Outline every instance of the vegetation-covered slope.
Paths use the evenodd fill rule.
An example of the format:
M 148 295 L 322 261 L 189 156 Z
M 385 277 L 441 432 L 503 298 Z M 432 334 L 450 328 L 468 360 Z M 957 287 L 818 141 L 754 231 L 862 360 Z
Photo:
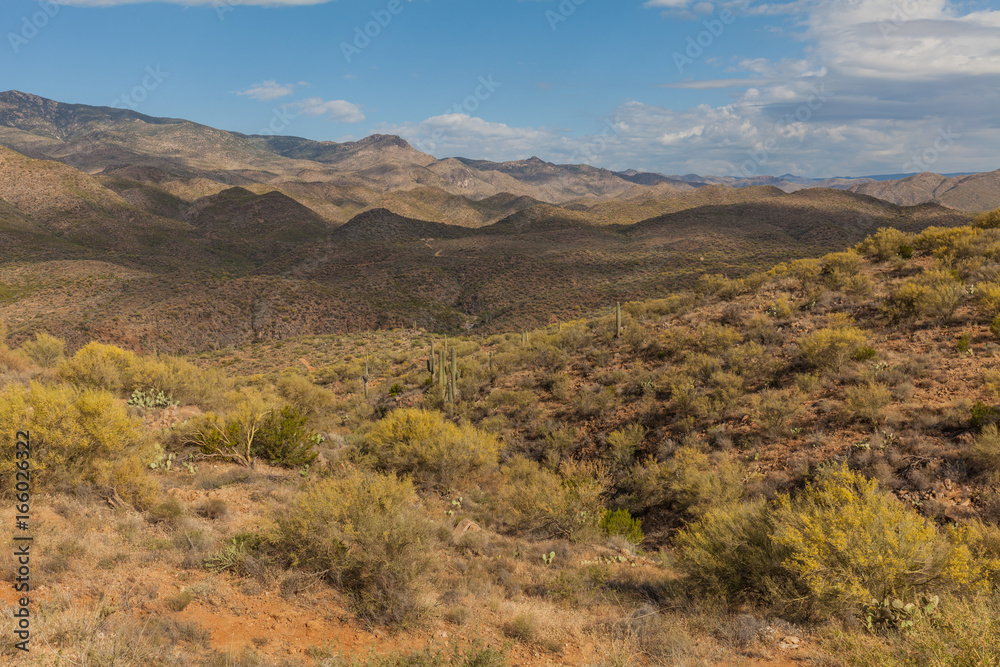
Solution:
M 1000 373 L 994 366 L 1000 347 L 1000 213 L 964 228 L 929 228 L 917 234 L 883 228 L 855 249 L 789 262 L 738 279 L 706 274 L 689 290 L 517 334 L 450 338 L 407 329 L 254 343 L 181 361 L 92 343 L 66 357 L 61 342 L 45 335 L 1 352 L 0 445 L 10 454 L 12 430 L 28 425 L 37 441 L 38 591 L 44 610 L 37 632 L 65 656 L 138 664 L 350 664 L 348 654 L 367 664 L 785 664 L 793 657 L 830 665 L 992 665 L 1000 656 L 997 587 L 1000 582 Z M 383 658 L 362 657 L 377 638 L 365 629 L 392 630 L 379 643 Z M 80 531 L 110 525 L 96 541 Z M 129 575 L 140 563 L 144 581 Z

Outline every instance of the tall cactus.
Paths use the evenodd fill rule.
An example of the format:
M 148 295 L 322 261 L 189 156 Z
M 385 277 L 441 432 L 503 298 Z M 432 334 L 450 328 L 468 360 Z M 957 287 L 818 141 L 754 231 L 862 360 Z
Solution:
M 616 321 L 615 338 L 620 338 L 622 333 L 622 315 L 621 306 L 620 302 L 616 302 L 616 306 L 615 311 Z
M 365 399 L 367 400 L 369 395 L 368 386 L 370 376 L 369 371 L 369 362 L 368 355 L 366 352 L 365 361 L 365 366 L 363 378 L 364 394 Z
M 456 400 L 457 376 L 458 378 L 456 351 L 454 347 L 451 350 L 450 387 L 450 395 L 451 403 L 454 404 Z
M 435 357 L 436 353 L 433 340 L 432 340 L 430 354 L 427 363 L 427 368 L 432 378 L 434 377 L 435 373 Z

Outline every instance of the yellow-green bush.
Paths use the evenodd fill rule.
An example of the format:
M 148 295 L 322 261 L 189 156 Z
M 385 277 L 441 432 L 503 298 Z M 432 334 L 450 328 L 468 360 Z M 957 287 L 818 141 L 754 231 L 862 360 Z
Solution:
M 803 396 L 796 387 L 788 389 L 770 389 L 762 391 L 752 396 L 751 401 L 751 410 L 755 420 L 766 433 L 773 437 L 787 435 L 797 419 L 804 413 Z
M 735 329 L 731 327 L 714 323 L 708 323 L 699 327 L 695 335 L 698 347 L 700 351 L 709 355 L 722 353 L 742 342 L 742 335 Z
M 371 457 L 377 468 L 411 476 L 419 485 L 428 488 L 452 489 L 461 483 L 475 483 L 476 479 L 497 465 L 499 445 L 496 437 L 467 424 L 458 426 L 446 420 L 441 413 L 417 409 L 408 408 L 395 411 L 376 423 L 367 434 L 361 447 L 362 454 Z
M 607 440 L 609 447 L 609 461 L 615 470 L 620 470 L 630 466 L 634 459 L 637 451 L 641 446 L 648 432 L 642 425 L 633 423 L 608 434 Z
M 992 282 L 978 283 L 975 287 L 974 301 L 980 315 L 986 319 L 991 321 L 1000 314 L 1000 283 Z
M 833 289 L 843 289 L 860 271 L 864 263 L 863 259 L 854 249 L 842 252 L 831 253 L 821 258 L 821 274 L 827 286 Z
M 838 325 L 818 330 L 799 339 L 797 343 L 800 355 L 806 363 L 818 369 L 837 370 L 854 357 L 864 348 L 867 338 L 867 334 L 859 328 L 849 325 Z
M 695 287 L 696 293 L 708 296 L 715 296 L 723 300 L 732 300 L 737 296 L 748 291 L 748 287 L 745 280 L 739 278 L 731 279 L 723 275 L 713 274 L 704 274 L 699 279 Z
M 275 385 L 278 393 L 305 416 L 310 417 L 333 404 L 336 397 L 333 393 L 316 385 L 310 379 L 298 374 L 290 373 L 280 376 Z
M 798 279 L 801 283 L 802 288 L 804 289 L 819 281 L 822 270 L 822 265 L 821 260 L 813 258 L 795 260 L 791 262 L 778 264 L 768 272 L 768 276 L 775 278 L 782 278 L 786 277 Z
M 780 370 L 782 363 L 780 359 L 769 353 L 765 346 L 757 342 L 748 342 L 729 349 L 724 355 L 726 362 L 732 371 L 743 377 L 747 383 L 752 384 L 764 382 Z
M 790 576 L 783 563 L 790 554 L 789 550 L 773 540 L 774 522 L 772 507 L 764 499 L 747 502 L 730 502 L 713 507 L 677 535 L 674 543 L 677 550 L 678 565 L 692 589 L 702 594 L 717 595 L 735 604 L 746 603 L 782 606 L 804 597 L 808 591 L 803 583 Z
M 422 610 L 417 597 L 417 580 L 428 564 L 429 546 L 429 530 L 421 516 L 412 484 L 393 475 L 354 470 L 341 476 L 323 479 L 312 483 L 294 500 L 289 510 L 279 516 L 268 541 L 282 560 L 291 566 L 323 573 L 327 580 L 347 594 L 355 611 L 365 620 L 394 625 L 410 624 L 419 617 Z
M 820 630 L 820 643 L 825 654 L 838 656 L 837 663 L 857 667 L 943 667 L 1000 665 L 1000 603 L 995 596 L 979 595 L 971 598 L 946 597 L 941 600 L 939 612 L 910 631 L 889 633 L 883 636 L 877 636 L 842 627 L 838 624 L 830 624 Z
M 607 473 L 600 467 L 571 461 L 563 463 L 558 473 L 544 468 L 532 460 L 517 455 L 501 468 L 501 481 L 493 499 L 498 520 L 510 529 L 518 532 L 557 536 L 582 541 L 595 536 L 605 508 L 602 497 L 608 486 Z
M 897 288 L 888 301 L 887 305 L 890 313 L 896 317 L 913 318 L 924 317 L 939 321 L 948 321 L 961 303 L 965 294 L 962 284 L 953 272 L 937 268 L 927 270 L 923 274 L 905 281 Z
M 914 238 L 914 247 L 919 250 L 939 257 L 947 254 L 948 250 L 959 243 L 963 238 L 975 238 L 978 233 L 975 229 L 968 227 L 945 228 L 941 227 L 928 227 Z
M 120 396 L 130 396 L 134 390 L 162 392 L 177 401 L 205 406 L 214 404 L 230 384 L 219 371 L 206 371 L 176 357 L 164 356 L 141 356 L 114 346 L 95 342 L 90 342 L 59 365 L 59 376 L 72 384 L 107 390 Z
M 991 423 L 984 426 L 981 432 L 976 438 L 974 442 L 963 454 L 963 458 L 971 464 L 975 470 L 991 474 L 1000 473 L 1000 434 L 996 425 Z
M 946 593 L 975 585 L 983 576 L 982 568 L 973 561 L 969 546 L 944 535 L 922 517 L 860 475 L 843 466 L 828 469 L 794 497 L 780 496 L 773 505 L 761 501 L 743 505 L 725 505 L 710 511 L 679 534 L 676 540 L 680 565 L 692 582 L 734 601 L 749 599 L 786 608 L 797 607 L 804 612 L 856 611 L 864 604 L 887 597 L 910 599 L 918 593 Z
M 787 295 L 779 295 L 777 299 L 767 308 L 767 314 L 776 319 L 782 320 L 786 320 L 791 318 L 793 314 L 793 303 Z
M 870 382 L 865 384 L 855 385 L 847 388 L 844 393 L 845 399 L 844 416 L 849 421 L 859 421 L 874 425 L 878 425 L 884 421 L 884 410 L 892 401 L 892 393 L 887 385 L 875 382 Z
M 780 496 L 774 512 L 774 542 L 789 552 L 782 565 L 809 588 L 813 604 L 835 608 L 851 608 L 887 597 L 908 599 L 919 593 L 948 591 L 971 583 L 974 575 L 968 547 L 952 543 L 929 522 L 895 498 L 879 489 L 877 483 L 843 466 L 827 470 L 796 497 Z
M 858 251 L 873 258 L 877 261 L 882 262 L 899 255 L 903 246 L 913 246 L 915 236 L 893 228 L 881 227 L 875 233 L 857 245 Z
M 668 461 L 648 460 L 634 467 L 626 483 L 628 506 L 634 514 L 667 513 L 674 515 L 681 521 L 690 521 L 703 515 L 714 507 L 733 502 L 743 495 L 743 486 L 739 468 L 724 454 L 711 455 L 690 446 L 681 447 Z
M 178 430 L 176 437 L 182 444 L 199 447 L 204 454 L 230 460 L 249 467 L 257 457 L 276 465 L 294 467 L 311 464 L 318 457 L 314 447 L 319 441 L 317 434 L 307 427 L 308 418 L 297 408 L 291 405 L 281 405 L 276 398 L 253 387 L 245 387 L 238 391 L 229 392 L 226 398 L 232 408 L 223 416 L 211 412 L 191 420 Z
M 27 341 L 20 346 L 20 352 L 28 359 L 39 366 L 47 368 L 55 367 L 61 361 L 64 356 L 65 345 L 64 341 L 43 332 L 38 332 L 33 340 Z
M 66 385 L 51 385 L 33 383 L 28 387 L 12 384 L 0 392 L 0 490 L 9 495 L 13 484 L 15 432 L 22 429 L 31 432 L 33 487 L 37 490 L 64 484 L 84 483 L 107 493 L 117 492 L 122 499 L 144 507 L 155 498 L 156 490 L 146 467 L 153 457 L 153 449 L 143 436 L 140 421 L 128 415 L 124 406 L 108 392 L 91 389 L 79 389 Z
M 977 216 L 973 221 L 976 227 L 983 229 L 987 229 L 1000 228 L 1000 207 L 992 211 L 985 212 Z

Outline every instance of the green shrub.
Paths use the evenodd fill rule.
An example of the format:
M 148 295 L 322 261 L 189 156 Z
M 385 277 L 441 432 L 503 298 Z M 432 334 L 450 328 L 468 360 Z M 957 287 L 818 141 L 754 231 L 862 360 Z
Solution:
M 993 474 L 1000 473 L 1000 435 L 996 423 L 990 423 L 985 425 L 972 446 L 963 453 L 963 458 L 971 464 L 977 471 Z
M 493 499 L 498 519 L 510 529 L 521 533 L 534 533 L 582 541 L 595 536 L 604 510 L 602 496 L 608 485 L 606 473 L 600 468 L 570 461 L 562 464 L 559 473 L 551 471 L 528 459 L 517 455 L 501 468 L 501 483 Z
M 65 347 L 64 341 L 43 332 L 35 334 L 35 339 L 24 343 L 19 349 L 22 354 L 31 361 L 41 367 L 50 368 L 57 366 L 64 357 Z
M 849 325 L 843 325 L 821 329 L 799 339 L 798 344 L 799 353 L 807 364 L 818 369 L 829 370 L 837 370 L 850 360 L 855 357 L 864 346 L 867 340 L 867 334 L 859 328 Z
M 317 459 L 317 453 L 314 448 L 319 442 L 319 436 L 306 426 L 308 418 L 295 407 L 287 406 L 279 411 L 271 410 L 263 420 L 253 438 L 252 447 L 253 454 L 273 464 L 288 467 L 296 467 L 311 464 Z
M 633 518 L 627 509 L 621 509 L 613 511 L 609 510 L 602 515 L 599 526 L 607 536 L 617 535 L 622 536 L 631 543 L 636 545 L 642 542 L 644 535 L 641 529 L 641 522 L 638 518 Z
M 419 485 L 426 488 L 450 489 L 463 482 L 468 483 L 497 466 L 499 443 L 494 436 L 481 431 L 470 425 L 457 426 L 445 419 L 441 413 L 417 409 L 407 408 L 394 411 L 378 422 L 366 436 L 361 446 L 362 453 L 371 457 L 378 468 L 412 476 Z
M 716 274 L 703 274 L 699 279 L 695 287 L 696 293 L 708 296 L 715 296 L 723 300 L 731 300 L 740 294 L 744 293 L 748 290 L 745 281 L 741 279 L 731 279 L 725 276 Z
M 981 401 L 977 401 L 972 407 L 970 411 L 970 426 L 976 429 L 980 429 L 989 424 L 995 423 L 1000 416 L 1000 411 L 990 405 L 985 404 Z
M 709 355 L 719 355 L 744 341 L 742 335 L 734 328 L 728 326 L 712 323 L 708 323 L 699 327 L 695 334 L 696 347 L 702 352 Z
M 326 579 L 347 595 L 355 612 L 368 621 L 393 625 L 405 625 L 418 619 L 422 611 L 417 596 L 417 581 L 429 563 L 428 528 L 420 516 L 414 489 L 409 481 L 401 481 L 394 476 L 355 470 L 339 477 L 327 478 L 312 483 L 294 501 L 288 511 L 277 518 L 275 528 L 267 540 L 287 565 L 325 574 Z
M 214 413 L 208 413 L 200 417 L 189 421 L 179 433 L 179 438 L 183 444 L 197 446 L 207 455 L 227 459 L 249 467 L 257 455 L 254 445 L 255 437 L 274 408 L 273 402 L 253 387 L 245 387 L 240 391 L 231 392 L 227 397 L 232 408 L 224 418 Z
M 768 272 L 768 276 L 775 278 L 782 278 L 787 277 L 796 279 L 800 281 L 802 289 L 806 289 L 815 284 L 819 281 L 822 270 L 821 260 L 814 258 L 798 259 L 791 262 L 778 264 Z
M 991 321 L 1000 316 L 1000 283 L 994 282 L 984 282 L 976 284 L 974 296 L 974 300 L 977 310 L 981 316 Z

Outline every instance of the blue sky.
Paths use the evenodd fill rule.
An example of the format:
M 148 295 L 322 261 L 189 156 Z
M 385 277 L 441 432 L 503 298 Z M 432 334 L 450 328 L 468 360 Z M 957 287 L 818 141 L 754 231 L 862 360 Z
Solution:
M 781 2 L 678 0 L 139 0 L 5 0 L 0 6 L 0 89 L 16 89 L 65 102 L 125 106 L 150 115 L 178 117 L 245 133 L 272 132 L 340 142 L 378 132 L 399 134 L 435 157 L 461 156 L 497 160 L 528 158 L 674 173 L 751 175 L 792 173 L 821 176 L 927 171 L 954 172 L 1000 169 L 1000 2 L 929 0 L 800 0 Z

